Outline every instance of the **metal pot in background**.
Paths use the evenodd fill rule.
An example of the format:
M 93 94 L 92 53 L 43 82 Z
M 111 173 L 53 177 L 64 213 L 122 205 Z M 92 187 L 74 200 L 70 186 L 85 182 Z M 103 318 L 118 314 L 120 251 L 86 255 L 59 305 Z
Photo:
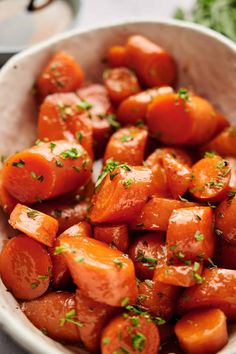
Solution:
M 51 36 L 71 28 L 75 25 L 78 16 L 80 1 L 78 0 L 0 0 L 0 67 L 13 55 L 22 50 L 36 43 L 46 39 Z

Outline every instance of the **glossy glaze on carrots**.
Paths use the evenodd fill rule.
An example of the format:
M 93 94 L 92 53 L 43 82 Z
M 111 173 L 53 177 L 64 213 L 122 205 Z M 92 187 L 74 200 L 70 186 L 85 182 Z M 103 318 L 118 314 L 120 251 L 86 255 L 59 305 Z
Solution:
M 194 354 L 214 354 L 228 343 L 227 323 L 236 321 L 236 166 L 236 128 L 231 126 L 225 116 L 216 110 L 213 104 L 186 87 L 178 87 L 177 63 L 169 51 L 139 34 L 128 37 L 125 43 L 107 48 L 107 61 L 100 83 L 89 81 L 89 72 L 84 73 L 78 62 L 67 52 L 55 52 L 36 79 L 36 103 L 38 111 L 37 138 L 35 145 L 6 158 L 0 173 L 0 204 L 16 234 L 4 243 L 0 258 L 0 272 L 3 283 L 21 304 L 22 310 L 31 322 L 46 335 L 57 341 L 85 347 L 89 353 L 114 354 L 153 354 L 173 351 Z M 97 171 L 99 158 L 102 167 Z

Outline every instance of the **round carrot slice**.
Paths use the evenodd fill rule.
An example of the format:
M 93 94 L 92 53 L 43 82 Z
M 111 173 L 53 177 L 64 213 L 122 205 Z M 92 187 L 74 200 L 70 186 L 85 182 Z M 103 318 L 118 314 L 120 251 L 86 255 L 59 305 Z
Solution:
M 138 315 L 133 316 L 126 315 L 128 317 L 120 316 L 112 320 L 107 326 L 104 330 L 101 341 L 101 350 L 102 354 L 108 354 L 118 352 L 134 354 L 134 353 L 141 352 L 144 354 L 156 354 L 158 351 L 160 343 L 160 337 L 159 332 L 157 328 L 153 322 L 148 318 L 143 317 Z
M 175 327 L 175 332 L 178 338 L 180 344 L 182 348 L 186 353 L 193 354 L 213 354 L 217 352 L 221 349 L 227 344 L 228 340 L 227 326 L 226 322 L 226 318 L 224 314 L 221 310 L 217 309 L 207 309 L 205 310 L 200 310 L 192 312 L 186 315 L 178 321 Z
M 229 192 L 229 194 L 228 199 L 224 201 L 217 207 L 216 214 L 216 231 L 217 235 L 221 236 L 227 241 L 233 245 L 236 246 L 236 225 L 235 221 L 236 209 L 236 200 L 235 195 L 236 193 L 232 192 Z M 232 193 L 232 197 L 230 196 Z
M 140 91 L 140 87 L 137 79 L 134 73 L 130 70 L 126 68 L 122 67 L 118 68 L 112 69 L 106 69 L 103 75 L 104 81 L 104 83 L 108 91 L 110 97 L 112 101 L 116 104 L 118 104 L 123 100 L 128 97 Z
M 228 162 L 220 157 L 210 153 L 210 154 L 205 155 L 206 157 L 198 161 L 192 168 L 192 179 L 190 183 L 190 187 L 189 191 L 195 198 L 201 201 L 208 201 L 212 202 L 221 201 L 226 197 L 229 186 L 231 175 L 231 168 Z
M 76 343 L 80 341 L 79 329 L 83 324 L 78 321 L 76 311 L 75 300 L 75 296 L 73 293 L 65 292 L 52 292 L 42 296 L 38 299 L 21 303 L 21 309 L 32 323 L 46 335 L 58 341 L 69 343 Z
M 37 298 L 46 292 L 49 286 L 51 269 L 52 269 L 52 265 L 50 257 L 47 251 L 41 244 L 26 236 L 20 235 L 9 240 L 3 248 L 0 259 L 0 271 L 2 280 L 8 290 L 10 290 L 16 298 L 24 300 L 29 300 Z

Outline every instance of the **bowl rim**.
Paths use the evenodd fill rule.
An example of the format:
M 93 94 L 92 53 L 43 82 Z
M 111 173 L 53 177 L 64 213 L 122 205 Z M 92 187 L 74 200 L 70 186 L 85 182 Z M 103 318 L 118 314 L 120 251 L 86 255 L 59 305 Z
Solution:
M 3 66 L 0 71 L 0 83 L 2 78 L 8 70 L 18 63 L 21 59 L 36 53 L 62 40 L 65 40 L 77 35 L 92 31 L 116 27 L 128 26 L 134 24 L 162 24 L 193 31 L 210 37 L 216 40 L 232 50 L 236 54 L 236 44 L 231 40 L 221 34 L 201 25 L 182 20 L 148 17 L 140 18 L 135 19 L 129 18 L 118 21 L 109 21 L 103 24 L 99 24 L 91 26 L 82 26 L 56 35 L 44 41 L 34 45 L 31 47 L 26 49 L 10 58 Z M 0 327 L 16 342 L 22 347 L 29 352 L 33 352 L 36 354 L 61 354 L 60 345 L 58 342 L 53 351 L 50 344 L 45 341 L 42 333 L 42 338 L 38 337 L 36 342 L 34 336 L 30 335 L 30 328 L 20 327 L 11 314 L 2 306 L 0 306 Z

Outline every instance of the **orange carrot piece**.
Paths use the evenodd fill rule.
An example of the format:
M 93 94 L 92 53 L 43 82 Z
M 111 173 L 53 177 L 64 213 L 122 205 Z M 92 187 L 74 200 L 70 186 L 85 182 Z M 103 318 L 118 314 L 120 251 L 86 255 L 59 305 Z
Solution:
M 216 129 L 214 133 L 214 135 L 218 135 L 219 134 L 224 130 L 230 126 L 230 122 L 228 120 L 223 114 L 219 112 L 214 112 L 216 113 L 215 117 L 217 121 L 217 125 Z
M 74 190 L 85 184 L 90 179 L 91 173 L 91 160 L 86 152 L 81 145 L 62 140 L 48 143 L 43 143 L 18 153 L 9 158 L 5 163 L 3 169 L 3 185 L 10 194 L 22 203 L 32 203 L 41 200 L 52 198 Z
M 107 159 L 112 159 L 121 163 L 127 163 L 131 165 L 137 166 L 138 165 L 142 165 L 144 157 L 145 148 L 148 136 L 147 130 L 132 126 L 124 128 L 122 128 L 116 131 L 111 137 L 107 145 L 104 157 L 104 161 L 109 160 Z
M 84 324 L 80 329 L 80 335 L 84 345 L 90 353 L 97 353 L 100 345 L 101 336 L 104 328 L 112 317 L 117 314 L 118 308 L 110 306 L 105 304 L 99 303 L 87 297 L 77 288 L 76 295 L 76 305 L 78 316 L 78 321 Z
M 206 201 L 212 202 L 216 202 L 221 201 L 226 198 L 229 187 L 231 175 L 231 168 L 226 160 L 224 160 L 219 156 L 215 155 L 210 155 L 209 157 L 207 156 L 197 162 L 192 168 L 192 178 L 190 183 L 190 187 L 189 191 L 195 198 L 203 202 Z
M 126 318 L 121 315 L 111 321 L 105 328 L 102 335 L 101 346 L 101 354 L 108 354 L 118 352 L 123 352 L 131 354 L 134 354 L 138 352 L 142 352 L 144 354 L 156 354 L 158 351 L 160 343 L 160 337 L 158 329 L 153 322 L 149 319 L 139 315 L 131 316 L 131 315 Z M 134 324 L 138 323 L 138 325 Z
M 126 49 L 124 46 L 120 46 L 116 45 L 117 46 L 111 46 L 108 50 L 107 55 L 108 65 L 113 68 L 119 67 L 126 66 Z
M 24 233 L 28 236 L 48 246 L 52 246 L 56 237 L 58 229 L 58 221 L 55 219 L 47 215 L 36 210 L 30 208 L 21 204 L 17 204 L 10 216 L 9 223 L 13 228 L 18 230 Z
M 219 237 L 217 241 L 215 260 L 216 260 L 216 264 L 221 268 L 236 270 L 236 246 L 231 244 L 220 237 Z
M 12 197 L 3 185 L 2 178 L 2 174 L 0 170 L 0 205 L 5 213 L 10 214 L 18 202 L 14 197 Z
M 182 348 L 186 353 L 193 354 L 213 354 L 217 352 L 221 349 L 227 344 L 228 340 L 227 326 L 226 322 L 226 318 L 223 312 L 219 309 L 207 309 L 203 310 L 199 310 L 189 313 L 180 319 L 177 323 L 175 327 L 175 332 L 178 338 L 180 344 Z
M 121 252 L 111 248 L 106 244 L 94 239 L 83 236 L 75 237 L 70 237 L 66 235 L 60 236 L 60 247 L 55 249 L 63 253 L 75 283 L 83 292 L 84 295 L 89 297 L 98 302 L 113 306 L 121 306 L 123 299 L 128 298 L 131 304 L 135 302 L 137 294 L 136 281 L 133 262 Z
M 190 95 L 186 89 L 182 94 L 183 89 L 178 92 L 180 93 L 172 93 L 156 96 L 148 107 L 147 118 L 147 123 L 150 133 L 163 143 L 177 145 L 200 145 L 207 142 L 213 136 L 217 123 L 214 114 L 214 109 L 210 103 L 204 99 L 195 95 Z
M 118 249 L 123 252 L 127 251 L 129 245 L 129 241 L 128 228 L 126 224 L 114 224 L 110 225 L 106 224 L 102 224 L 94 227 L 94 238 L 98 240 L 106 243 Z
M 17 298 L 23 300 L 31 300 L 39 297 L 46 292 L 49 286 L 51 268 L 52 270 L 52 265 L 50 257 L 43 245 L 28 237 L 23 235 L 18 236 L 13 238 L 6 243 L 2 250 L 0 258 L 0 268 L 1 278 L 4 284 L 13 294 Z
M 235 223 L 236 201 L 235 194 L 236 193 L 232 192 L 232 197 L 229 196 L 227 200 L 224 201 L 217 207 L 216 212 L 216 232 L 218 236 L 222 236 L 226 241 L 235 246 L 236 246 L 236 232 Z
M 192 310 L 202 308 L 206 308 L 213 307 L 221 309 L 225 314 L 228 320 L 236 320 L 236 300 L 235 296 L 236 284 L 236 270 L 232 270 L 215 268 L 205 269 L 202 274 L 203 280 L 202 284 L 196 285 L 185 290 L 181 295 L 178 302 L 177 311 L 180 314 L 184 314 Z
M 107 89 L 112 102 L 115 104 L 118 104 L 125 99 L 135 93 L 140 92 L 140 87 L 137 79 L 134 73 L 130 70 L 124 67 L 118 67 L 120 68 L 108 69 L 105 70 L 103 75 L 104 83 Z
M 120 223 L 128 223 L 132 221 L 144 205 L 149 195 L 150 188 L 151 186 L 152 174 L 150 169 L 143 167 L 131 167 L 127 165 L 120 166 L 122 167 L 118 167 L 104 178 L 101 185 L 98 188 L 92 200 L 93 206 L 90 212 L 90 218 L 93 223 L 111 222 Z
M 229 156 L 236 157 L 236 127 L 234 126 L 230 126 L 224 130 L 210 141 L 203 147 L 203 151 L 213 151 L 220 155 L 224 157 Z
M 82 324 L 78 320 L 76 314 L 75 297 L 73 293 L 65 292 L 52 292 L 42 296 L 38 299 L 25 302 L 21 303 L 21 308 L 24 313 L 33 324 L 46 335 L 55 340 L 66 343 L 76 343 L 80 341 L 79 329 Z
M 170 216 L 174 210 L 182 208 L 187 208 L 196 206 L 198 204 L 192 202 L 177 200 L 170 199 L 153 196 L 150 200 L 148 200 L 144 206 L 141 211 L 137 216 L 135 220 L 134 219 L 130 225 L 131 229 L 139 230 L 162 231 L 167 231 Z
M 74 91 L 83 83 L 84 75 L 79 65 L 72 56 L 64 52 L 58 52 L 52 57 L 37 79 L 36 84 L 36 89 L 37 97 L 40 102 L 48 95 L 53 93 L 64 92 L 70 92 Z
M 137 74 L 142 83 L 149 87 L 162 86 L 167 85 L 171 85 L 175 82 L 177 74 L 176 64 L 173 58 L 166 50 L 152 42 L 145 37 L 138 35 L 133 35 L 128 38 L 126 45 L 126 59 L 128 66 L 134 70 Z
M 213 220 L 213 215 L 211 207 L 192 207 L 190 208 L 183 208 L 173 211 L 170 217 L 168 227 L 166 240 L 168 244 L 168 259 L 175 261 L 179 260 L 179 261 L 183 262 L 191 260 L 192 261 L 196 261 L 199 259 L 207 259 L 213 256 L 215 247 L 215 239 L 212 228 Z

